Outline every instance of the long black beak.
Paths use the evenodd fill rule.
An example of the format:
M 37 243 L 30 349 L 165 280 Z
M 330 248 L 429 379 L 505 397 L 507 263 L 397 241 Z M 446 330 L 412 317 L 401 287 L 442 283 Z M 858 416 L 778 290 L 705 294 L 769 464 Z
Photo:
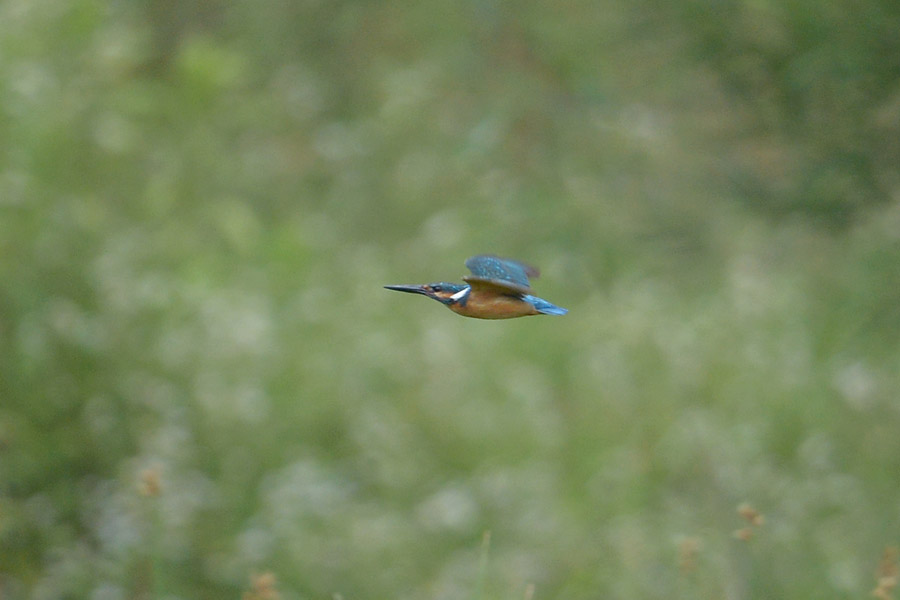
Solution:
M 429 295 L 425 288 L 425 286 L 421 285 L 386 285 L 385 288 L 391 290 L 425 295 Z

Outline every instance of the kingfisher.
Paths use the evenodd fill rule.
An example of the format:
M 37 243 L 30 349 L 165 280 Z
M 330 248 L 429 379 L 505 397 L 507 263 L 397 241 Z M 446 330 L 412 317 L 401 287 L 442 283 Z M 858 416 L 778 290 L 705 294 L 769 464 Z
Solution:
M 529 277 L 537 278 L 540 274 L 537 269 L 520 261 L 484 254 L 468 258 L 465 264 L 472 274 L 462 277 L 465 284 L 441 282 L 418 285 L 385 285 L 387 289 L 424 295 L 440 302 L 459 315 L 482 319 L 503 319 L 542 314 L 551 315 L 565 315 L 569 310 L 532 295 Z

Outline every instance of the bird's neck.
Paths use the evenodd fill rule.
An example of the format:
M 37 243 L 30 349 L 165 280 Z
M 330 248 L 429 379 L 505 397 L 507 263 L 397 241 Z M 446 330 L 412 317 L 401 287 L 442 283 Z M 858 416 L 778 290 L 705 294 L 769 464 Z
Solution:
M 454 294 L 448 298 L 448 304 L 458 304 L 462 306 L 465 306 L 472 288 L 470 286 L 466 286 L 460 291 Z

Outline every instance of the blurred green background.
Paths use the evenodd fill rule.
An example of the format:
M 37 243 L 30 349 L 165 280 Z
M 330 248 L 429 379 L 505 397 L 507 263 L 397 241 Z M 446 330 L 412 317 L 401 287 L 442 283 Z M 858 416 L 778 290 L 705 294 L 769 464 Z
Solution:
M 6 0 L 0 4 L 0 597 L 13 598 L 165 599 L 861 598 L 895 567 L 878 565 L 884 549 L 900 543 L 900 4 L 895 1 L 615 0 L 410 2 Z M 433 302 L 382 290 L 382 284 L 460 279 L 466 257 L 486 251 L 540 265 L 537 294 L 570 309 L 569 315 L 491 322 L 460 318 Z

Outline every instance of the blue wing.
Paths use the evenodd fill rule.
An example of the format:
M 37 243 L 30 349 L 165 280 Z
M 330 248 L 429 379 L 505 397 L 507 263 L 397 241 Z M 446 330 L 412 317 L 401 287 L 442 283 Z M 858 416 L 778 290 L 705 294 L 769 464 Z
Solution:
M 471 283 L 475 282 L 488 284 L 520 293 L 527 293 L 530 289 L 529 277 L 539 277 L 539 272 L 536 268 L 521 262 L 510 259 L 501 258 L 493 255 L 477 255 L 466 260 L 466 265 L 473 275 L 462 278 L 467 282 Z

